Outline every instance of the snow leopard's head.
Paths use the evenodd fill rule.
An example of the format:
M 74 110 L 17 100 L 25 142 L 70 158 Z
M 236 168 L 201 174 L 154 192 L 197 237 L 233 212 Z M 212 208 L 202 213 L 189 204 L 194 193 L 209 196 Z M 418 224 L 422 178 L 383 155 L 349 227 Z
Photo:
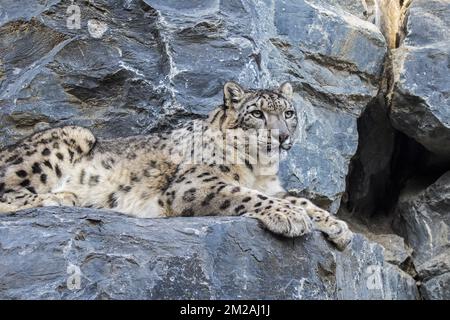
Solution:
M 289 150 L 292 147 L 294 134 L 298 124 L 297 113 L 292 101 L 293 95 L 293 88 L 289 82 L 283 83 L 279 88 L 272 90 L 263 90 L 245 89 L 235 82 L 229 81 L 224 86 L 224 105 L 225 111 L 234 119 L 230 123 L 229 128 L 241 128 L 245 130 L 254 129 L 266 129 L 272 136 L 276 135 L 280 147 L 285 150 Z

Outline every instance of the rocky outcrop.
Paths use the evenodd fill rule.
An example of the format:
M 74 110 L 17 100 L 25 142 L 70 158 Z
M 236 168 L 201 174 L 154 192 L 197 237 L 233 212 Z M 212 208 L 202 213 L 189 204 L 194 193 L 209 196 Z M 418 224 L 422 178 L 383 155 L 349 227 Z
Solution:
M 398 232 L 404 237 L 414 250 L 413 256 L 416 269 L 423 283 L 421 288 L 426 298 L 443 299 L 450 299 L 450 235 L 449 231 L 450 223 L 450 171 L 423 191 L 418 192 L 413 183 L 403 191 L 396 209 L 397 218 L 394 222 L 394 226 Z
M 347 214 L 354 226 L 367 225 L 359 228 L 368 238 L 381 244 L 388 250 L 387 259 L 407 271 L 419 280 L 422 296 L 426 299 L 449 299 L 449 281 L 448 270 L 450 249 L 448 243 L 448 209 L 447 200 L 450 181 L 448 172 L 450 168 L 449 140 L 448 59 L 450 52 L 450 43 L 447 36 L 450 10 L 449 3 L 445 1 L 414 1 L 389 1 L 393 9 L 389 13 L 386 6 L 379 11 L 386 15 L 381 18 L 383 32 L 388 40 L 390 49 L 387 57 L 385 71 L 385 82 L 381 88 L 380 99 L 365 110 L 358 123 L 360 141 L 357 153 L 353 159 L 349 176 L 348 195 Z
M 410 3 L 404 23 L 403 29 L 399 31 L 400 42 L 398 49 L 393 50 L 393 86 L 390 114 L 393 125 L 409 137 L 415 140 L 429 151 L 425 167 L 429 174 L 413 175 L 408 179 L 405 187 L 402 191 L 394 212 L 395 218 L 393 224 L 394 228 L 408 243 L 414 249 L 413 258 L 415 267 L 422 282 L 421 291 L 425 299 L 450 299 L 450 276 L 449 272 L 450 258 L 449 228 L 450 222 L 449 214 L 450 206 L 449 198 L 450 176 L 448 172 L 439 177 L 439 172 L 450 170 L 450 101 L 449 70 L 450 42 L 447 35 L 450 30 L 450 2 L 437 0 L 429 1 L 416 0 Z M 436 174 L 436 165 L 439 169 Z
M 413 138 L 433 153 L 445 156 L 450 158 L 450 84 L 448 80 L 448 76 L 450 69 L 449 61 L 450 49 L 450 41 L 448 37 L 450 30 L 450 5 L 449 1 L 431 0 L 414 0 L 408 10 L 408 16 L 403 31 L 405 37 L 399 48 L 394 51 L 394 75 L 395 85 L 392 99 L 391 116 L 392 122 L 396 128 Z
M 0 225 L 0 299 L 207 299 L 418 299 L 418 292 L 414 280 L 401 270 L 385 262 L 382 248 L 358 235 L 344 252 L 339 252 L 317 232 L 295 240 L 275 237 L 260 227 L 256 220 L 248 218 L 201 218 L 135 219 L 111 212 L 86 209 L 56 208 L 44 208 L 1 217 Z

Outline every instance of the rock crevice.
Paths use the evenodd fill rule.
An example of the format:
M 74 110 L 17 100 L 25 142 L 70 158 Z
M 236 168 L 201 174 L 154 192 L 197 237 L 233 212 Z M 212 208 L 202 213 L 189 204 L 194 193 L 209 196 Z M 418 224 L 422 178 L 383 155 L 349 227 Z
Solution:
M 449 101 L 444 97 L 448 94 L 447 84 L 440 72 L 448 73 L 448 65 L 442 65 L 439 61 L 450 54 L 450 43 L 443 40 L 437 30 L 442 30 L 448 10 L 448 4 L 440 1 L 392 1 L 387 7 L 381 8 L 380 12 L 389 13 L 388 17 L 381 17 L 381 28 L 389 44 L 379 98 L 366 108 L 358 123 L 359 141 L 358 150 L 350 165 L 350 171 L 347 181 L 347 198 L 340 210 L 358 228 L 367 234 L 369 238 L 384 245 L 387 250 L 397 254 L 395 262 L 417 279 L 424 298 L 448 298 L 449 290 L 448 276 L 445 267 L 448 263 L 449 241 L 447 210 L 444 206 L 431 205 L 435 198 L 445 198 L 445 178 L 450 169 L 450 159 L 446 150 L 448 143 L 446 113 L 449 109 Z M 399 253 L 395 239 L 399 236 L 405 239 L 406 247 Z M 436 275 L 437 279 L 431 281 L 431 276 L 436 268 L 440 270 Z M 423 266 L 424 262 L 434 270 L 430 272 Z M 429 239 L 439 239 L 439 245 Z M 424 259 L 424 250 L 429 253 Z M 395 10 L 388 11 L 392 5 Z

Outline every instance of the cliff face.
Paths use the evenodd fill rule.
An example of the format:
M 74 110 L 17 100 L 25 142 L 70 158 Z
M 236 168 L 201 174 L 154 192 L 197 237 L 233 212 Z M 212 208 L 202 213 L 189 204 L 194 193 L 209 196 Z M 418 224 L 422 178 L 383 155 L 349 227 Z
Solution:
M 448 224 L 446 194 L 449 179 L 437 179 L 450 169 L 448 145 L 450 133 L 448 63 L 449 46 L 447 33 L 450 10 L 446 1 L 372 1 L 298 0 L 294 1 L 214 0 L 191 1 L 117 0 L 75 1 L 75 7 L 66 1 L 2 0 L 0 12 L 0 145 L 5 146 L 39 129 L 67 124 L 84 125 L 102 137 L 126 136 L 151 132 L 204 115 L 220 103 L 222 84 L 229 79 L 248 87 L 271 87 L 287 80 L 293 82 L 300 121 L 296 145 L 282 164 L 281 175 L 287 189 L 309 197 L 318 204 L 348 219 L 355 229 L 385 246 L 385 254 L 378 246 L 359 236 L 347 253 L 339 253 L 325 243 L 318 234 L 306 239 L 297 239 L 291 249 L 286 240 L 276 239 L 260 230 L 254 222 L 243 219 L 224 219 L 208 218 L 185 220 L 196 229 L 206 228 L 208 236 L 180 233 L 176 230 L 181 220 L 138 221 L 101 211 L 74 209 L 51 209 L 28 211 L 19 215 L 0 217 L 0 248 L 9 258 L 1 262 L 0 297 L 80 297 L 145 298 L 184 297 L 251 298 L 417 298 L 416 284 L 425 298 L 448 298 Z M 40 233 L 39 224 L 50 225 L 46 230 L 66 243 L 89 219 L 84 216 L 101 220 L 103 226 L 86 238 L 73 259 L 60 252 L 38 237 L 23 238 L 11 225 L 20 225 Z M 22 278 L 31 262 L 22 247 L 44 260 L 55 258 L 55 282 L 48 277 Z M 114 287 L 112 280 L 106 281 L 114 255 L 114 232 L 122 233 L 115 224 L 127 226 L 137 232 L 120 240 L 118 262 L 128 267 L 115 269 L 115 277 L 126 279 L 124 286 Z M 79 265 L 90 285 L 79 292 L 62 289 L 68 264 Z M 365 281 L 374 269 L 380 264 L 385 277 L 382 288 L 369 290 Z M 129 245 L 131 258 L 140 266 L 155 263 L 134 279 L 123 255 Z M 236 264 L 250 270 L 247 281 L 223 279 Z M 168 252 L 158 240 L 166 232 L 183 235 Z M 255 250 L 271 249 L 256 260 L 236 243 L 244 243 Z M 159 281 L 172 282 L 171 291 L 157 290 Z M 257 281 L 261 270 L 267 267 L 273 273 L 264 273 L 267 284 Z M 65 228 L 74 222 L 72 235 L 58 230 L 58 222 Z M 98 239 L 103 232 L 110 232 L 110 242 Z M 164 251 L 169 255 L 160 267 L 157 263 Z M 278 285 L 271 275 L 278 272 L 283 274 Z M 404 195 L 412 187 L 415 195 L 406 201 Z M 431 244 L 436 250 L 424 256 L 423 251 Z M 223 259 L 219 257 L 228 246 L 234 247 Z M 192 262 L 192 270 L 181 270 L 187 262 Z M 270 297 L 269 289 L 274 286 L 280 289 Z M 275 256 L 284 261 L 276 265 L 271 262 Z M 13 271 L 18 264 L 24 267 L 20 273 Z M 422 238 L 415 230 L 427 230 Z M 289 289 L 289 280 L 297 283 Z M 140 232 L 149 237 L 142 241 Z

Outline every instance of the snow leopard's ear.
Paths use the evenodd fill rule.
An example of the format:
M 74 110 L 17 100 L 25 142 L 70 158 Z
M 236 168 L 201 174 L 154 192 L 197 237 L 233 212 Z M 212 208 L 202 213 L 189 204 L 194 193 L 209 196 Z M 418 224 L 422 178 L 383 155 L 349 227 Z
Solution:
M 289 100 L 292 100 L 293 96 L 293 90 L 292 85 L 288 82 L 284 82 L 279 88 L 279 92 L 286 98 Z
M 231 107 L 236 108 L 240 103 L 245 95 L 245 91 L 238 83 L 231 81 L 229 81 L 225 83 L 223 91 L 224 91 L 224 104 L 226 108 Z

